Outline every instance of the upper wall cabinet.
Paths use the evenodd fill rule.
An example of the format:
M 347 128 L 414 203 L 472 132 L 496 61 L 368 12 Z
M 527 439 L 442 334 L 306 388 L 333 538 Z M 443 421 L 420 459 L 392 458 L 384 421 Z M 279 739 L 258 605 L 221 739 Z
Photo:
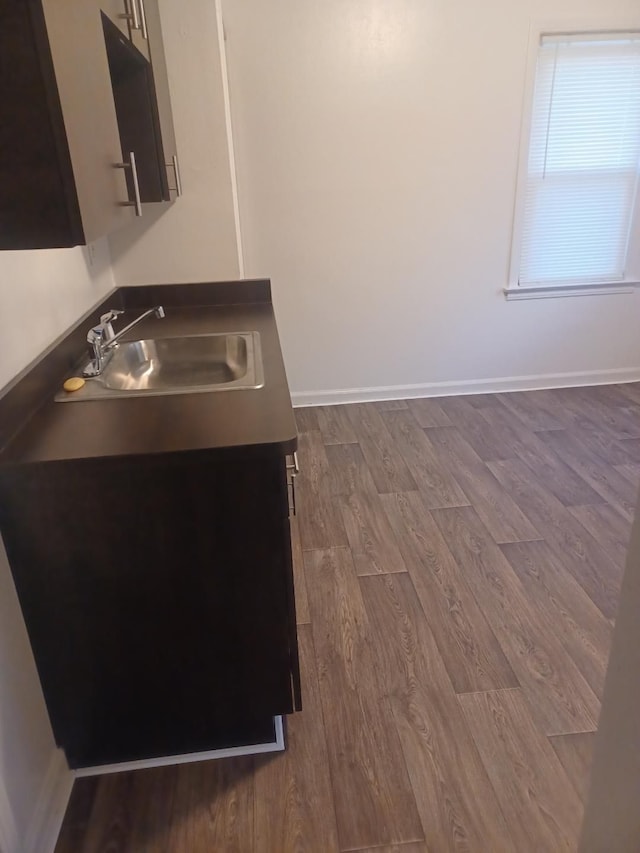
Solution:
M 0 249 L 56 248 L 88 243 L 143 215 L 146 203 L 169 204 L 181 190 L 180 179 L 157 0 L 0 0 Z
M 126 37 L 130 39 L 147 60 L 150 60 L 148 32 L 148 24 L 146 15 L 148 3 L 143 0 L 103 0 L 100 4 L 102 10 L 118 27 Z

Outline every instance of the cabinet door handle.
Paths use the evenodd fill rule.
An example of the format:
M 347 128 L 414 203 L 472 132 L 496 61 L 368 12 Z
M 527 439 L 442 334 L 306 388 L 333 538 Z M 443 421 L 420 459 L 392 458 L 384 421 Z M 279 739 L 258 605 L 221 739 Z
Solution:
M 292 477 L 297 476 L 300 472 L 300 470 L 297 451 L 294 451 L 292 455 L 292 463 L 287 463 L 287 470 L 292 471 Z
M 287 462 L 286 467 L 287 471 L 291 473 L 290 480 L 288 477 L 288 485 L 291 489 L 291 496 L 290 515 L 295 516 L 297 515 L 296 499 L 295 480 L 300 471 L 297 452 L 292 453 L 292 463 Z
M 132 28 L 138 30 L 140 29 L 140 22 L 136 0 L 124 0 L 125 12 L 118 17 L 128 20 L 130 23 Z M 130 7 L 131 11 L 128 11 Z
M 297 514 L 296 500 L 295 479 L 295 475 L 292 474 L 291 480 L 288 484 L 291 489 L 291 503 L 289 509 L 290 513 L 290 517 L 298 515 Z
M 144 0 L 139 0 L 140 16 L 140 27 L 143 39 L 148 41 L 148 33 L 147 26 L 146 13 L 144 4 Z M 136 0 L 131 1 L 135 4 Z
M 131 206 L 135 207 L 136 216 L 141 217 L 142 215 L 142 208 L 137 170 L 135 154 L 133 151 L 129 153 L 129 163 L 126 162 L 114 164 L 114 168 L 130 169 L 134 188 L 134 201 L 122 202 L 122 206 Z
M 175 191 L 179 198 L 182 194 L 182 187 L 178 159 L 177 155 L 173 155 L 171 163 L 166 163 L 167 168 L 173 168 L 175 179 L 175 187 L 169 187 L 169 191 Z

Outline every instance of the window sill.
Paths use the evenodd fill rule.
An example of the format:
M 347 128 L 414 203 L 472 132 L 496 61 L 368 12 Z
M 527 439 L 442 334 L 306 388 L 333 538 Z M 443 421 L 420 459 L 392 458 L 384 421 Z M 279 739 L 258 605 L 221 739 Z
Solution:
M 631 294 L 640 286 L 639 280 L 603 284 L 583 285 L 515 286 L 504 288 L 503 292 L 507 301 L 518 301 L 522 300 L 599 295 Z

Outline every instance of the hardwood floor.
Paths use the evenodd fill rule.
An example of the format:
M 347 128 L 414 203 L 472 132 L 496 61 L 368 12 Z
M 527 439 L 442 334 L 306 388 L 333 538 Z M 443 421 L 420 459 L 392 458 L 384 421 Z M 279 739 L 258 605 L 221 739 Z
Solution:
M 336 548 L 305 553 L 305 573 L 314 580 L 309 586 L 313 637 L 318 664 L 321 701 L 325 721 L 330 721 L 327 742 L 340 845 L 342 849 L 352 850 L 379 844 L 422 840 L 423 834 L 414 795 L 400 747 L 399 735 L 394 725 L 384 669 L 380 667 L 374 633 L 371 627 L 350 550 Z
M 517 678 L 540 728 L 547 735 L 578 731 L 588 731 L 595 728 L 599 706 L 598 700 L 575 663 L 565 652 L 556 633 L 553 616 L 532 600 L 498 547 L 484 530 L 473 508 L 434 511 L 435 520 L 451 547 L 454 558 L 465 567 L 467 577 L 478 604 L 486 615 Z
M 292 530 L 304 710 L 289 719 L 286 753 L 154 769 L 76 781 L 55 853 L 337 853 L 353 849 L 365 853 L 501 853 L 576 850 L 617 600 L 640 477 L 640 384 L 298 409 L 299 445 L 298 512 Z
M 454 559 L 444 537 L 425 507 L 418 492 L 382 496 L 384 508 L 395 530 L 418 598 L 425 612 L 429 613 L 429 627 L 435 638 L 449 677 L 457 693 L 518 686 L 518 682 L 494 634 L 476 600 L 459 565 Z
M 254 817 L 255 825 L 255 844 L 250 843 L 246 850 L 287 851 L 314 849 L 337 850 L 336 810 L 334 804 L 316 660 L 310 625 L 301 625 L 298 630 L 303 693 L 305 697 L 305 709 L 289 719 L 287 729 L 287 751 L 275 760 L 268 758 L 261 760 L 256 757 Z M 314 839 L 313 845 L 309 845 L 308 838 Z
M 574 849 L 580 826 L 582 811 L 581 803 L 573 786 L 567 783 L 562 766 L 549 741 L 540 731 L 530 713 L 530 704 L 519 689 L 469 694 L 459 697 L 465 717 L 480 752 L 514 840 L 514 850 L 534 849 L 556 851 Z

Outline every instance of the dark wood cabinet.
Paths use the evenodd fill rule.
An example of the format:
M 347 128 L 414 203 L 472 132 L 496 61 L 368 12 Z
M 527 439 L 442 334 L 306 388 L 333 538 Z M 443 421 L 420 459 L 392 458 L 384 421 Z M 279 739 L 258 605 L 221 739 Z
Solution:
M 167 205 L 175 195 L 175 144 L 162 39 L 156 0 L 146 0 L 146 38 L 131 28 L 130 3 L 141 9 L 139 0 L 23 0 L 0 0 L 0 249 L 56 248 L 88 243 L 130 222 L 148 201 Z M 131 162 L 131 151 L 137 167 L 140 205 L 136 206 L 137 194 Z
M 0 524 L 57 742 L 65 751 L 71 768 L 205 750 L 257 741 L 273 724 L 272 716 L 290 713 L 301 706 L 289 526 L 289 486 L 285 456 L 273 449 L 259 447 L 3 466 L 0 470 Z
M 123 153 L 135 151 L 137 163 L 141 201 L 145 203 L 169 202 L 181 193 L 181 184 L 160 16 L 157 0 L 101 0 L 101 9 L 117 118 Z M 133 192 L 130 170 L 127 175 L 131 196 Z

